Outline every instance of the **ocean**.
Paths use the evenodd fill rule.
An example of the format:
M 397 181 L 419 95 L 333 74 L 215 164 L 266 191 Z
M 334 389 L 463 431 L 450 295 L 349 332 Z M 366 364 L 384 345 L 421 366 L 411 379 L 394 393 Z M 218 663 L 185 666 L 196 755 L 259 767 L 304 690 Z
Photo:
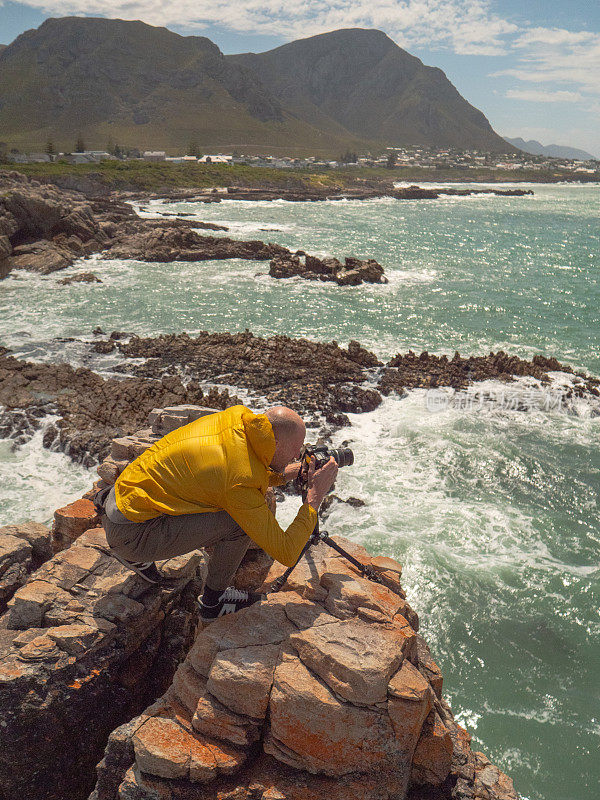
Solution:
M 587 800 L 600 794 L 600 665 L 599 570 L 600 404 L 592 401 L 563 404 L 558 387 L 563 376 L 555 373 L 553 386 L 545 389 L 525 378 L 509 385 L 490 380 L 465 396 L 414 389 L 403 397 L 389 396 L 373 413 L 350 415 L 352 424 L 335 435 L 336 445 L 347 439 L 355 453 L 355 466 L 340 470 L 336 493 L 365 499 L 364 508 L 335 504 L 325 527 L 403 563 L 403 585 L 444 676 L 444 691 L 458 719 L 473 735 L 472 749 L 480 749 L 514 779 L 517 790 L 528 800 Z M 303 203 L 225 201 L 219 204 L 143 203 L 141 215 L 184 212 L 231 228 L 221 235 L 274 242 L 317 255 L 374 257 L 384 266 L 390 284 L 346 287 L 297 279 L 278 281 L 267 277 L 268 263 L 244 261 L 157 264 L 102 260 L 96 255 L 54 276 L 16 272 L 0 283 L 0 342 L 20 357 L 38 361 L 65 360 L 109 375 L 118 358 L 93 354 L 81 340 L 92 341 L 95 326 L 145 335 L 174 332 L 251 330 L 256 335 L 286 334 L 346 345 L 353 338 L 385 360 L 399 352 L 480 355 L 501 349 L 527 359 L 538 353 L 600 376 L 600 199 L 599 185 L 532 185 L 534 196 L 512 197 L 485 195 L 414 201 L 377 200 Z M 31 519 L 48 522 L 54 509 L 88 490 L 94 473 L 41 446 L 41 432 L 19 450 L 0 439 L 0 525 Z M 60 286 L 57 279 L 85 270 L 97 274 L 104 283 Z M 283 522 L 293 517 L 296 502 L 287 499 L 280 508 Z M 247 398 L 258 408 L 265 407 L 260 398 Z

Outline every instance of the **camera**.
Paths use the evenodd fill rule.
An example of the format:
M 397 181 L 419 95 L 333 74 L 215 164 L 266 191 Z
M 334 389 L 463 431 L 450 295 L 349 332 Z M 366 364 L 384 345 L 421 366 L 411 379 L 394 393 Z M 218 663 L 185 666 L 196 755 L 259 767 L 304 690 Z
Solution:
M 304 495 L 308 488 L 308 472 L 311 458 L 315 457 L 315 471 L 323 467 L 332 456 L 339 467 L 350 466 L 354 463 L 354 455 L 352 450 L 346 447 L 334 448 L 329 448 L 323 445 L 305 445 L 302 450 L 300 456 L 300 468 L 294 483 L 297 490 Z
M 353 465 L 354 461 L 354 455 L 352 450 L 346 447 L 334 448 L 329 448 L 326 446 L 314 446 L 308 445 L 304 447 L 303 458 L 315 457 L 316 461 L 315 466 L 316 471 L 326 464 L 330 457 L 333 457 L 339 467 L 344 467 Z

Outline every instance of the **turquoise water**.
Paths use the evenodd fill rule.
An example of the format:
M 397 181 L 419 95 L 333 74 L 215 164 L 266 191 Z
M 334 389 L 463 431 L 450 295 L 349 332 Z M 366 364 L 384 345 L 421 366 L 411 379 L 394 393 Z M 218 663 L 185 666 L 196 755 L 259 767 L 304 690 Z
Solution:
M 354 468 L 339 471 L 338 494 L 363 497 L 368 505 L 360 510 L 338 505 L 328 519 L 328 531 L 348 536 L 403 562 L 405 590 L 444 674 L 444 688 L 458 718 L 473 735 L 473 743 L 510 774 L 521 794 L 531 800 L 584 800 L 600 795 L 599 590 L 600 417 L 590 416 L 591 405 L 520 411 L 501 401 L 502 384 L 488 382 L 496 402 L 464 408 L 452 403 L 433 414 L 422 389 L 388 399 L 372 414 L 356 415 L 338 438 L 351 438 L 356 457 Z M 276 282 L 264 274 L 269 264 L 245 261 L 157 264 L 89 259 L 86 264 L 104 283 L 58 286 L 58 277 L 17 273 L 0 283 L 0 343 L 36 360 L 63 358 L 107 372 L 115 362 L 112 356 L 93 356 L 81 344 L 58 342 L 56 336 L 90 338 L 95 325 L 144 334 L 250 329 L 261 336 L 279 333 L 345 343 L 355 338 L 384 358 L 408 350 L 467 355 L 502 349 L 525 358 L 539 352 L 600 376 L 599 186 L 534 186 L 534 197 L 512 198 L 488 196 L 402 202 L 384 199 L 366 202 L 289 203 L 152 204 L 152 212 L 182 210 L 230 226 L 230 237 L 265 239 L 318 254 L 377 257 L 391 280 L 388 286 L 339 287 L 296 280 Z M 89 486 L 90 473 L 41 448 L 39 437 L 15 454 L 0 441 L 0 525 L 26 517 L 46 519 L 55 507 Z M 525 397 L 532 384 L 519 380 L 513 390 Z M 285 501 L 281 518 L 293 515 L 293 501 Z M 65 274 L 82 271 L 79 263 Z

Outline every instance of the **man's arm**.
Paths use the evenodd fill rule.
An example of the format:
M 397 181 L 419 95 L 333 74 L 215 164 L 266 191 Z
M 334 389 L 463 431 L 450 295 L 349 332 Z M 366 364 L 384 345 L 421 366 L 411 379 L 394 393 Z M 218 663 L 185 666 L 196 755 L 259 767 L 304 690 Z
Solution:
M 268 508 L 264 497 L 258 489 L 238 486 L 229 492 L 224 509 L 240 526 L 252 540 L 273 558 L 286 566 L 293 566 L 309 538 L 317 522 L 316 509 L 306 503 L 301 506 L 293 522 L 284 531 Z
M 307 500 L 300 508 L 294 520 L 285 531 L 281 528 L 268 507 L 265 498 L 257 488 L 236 486 L 229 492 L 223 507 L 226 512 L 235 520 L 251 539 L 273 558 L 288 567 L 294 565 L 317 523 L 317 511 L 325 495 L 334 482 L 338 471 L 338 465 L 332 457 L 321 469 L 315 471 L 315 459 L 311 460 L 308 473 L 308 487 Z

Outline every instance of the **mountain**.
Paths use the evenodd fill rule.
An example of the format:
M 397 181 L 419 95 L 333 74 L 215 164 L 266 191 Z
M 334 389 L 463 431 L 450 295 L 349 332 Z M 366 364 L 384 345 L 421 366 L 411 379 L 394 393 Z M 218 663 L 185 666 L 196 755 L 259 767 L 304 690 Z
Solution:
M 583 150 L 575 148 L 553 144 L 545 146 L 535 140 L 526 141 L 522 138 L 512 138 L 504 137 L 506 141 L 523 151 L 530 154 L 558 158 L 578 160 L 590 160 L 596 157 Z
M 205 37 L 186 37 L 141 22 L 75 17 L 46 20 L 38 29 L 25 32 L 0 53 L 0 138 L 24 148 L 43 145 L 50 137 L 58 148 L 73 148 L 80 133 L 88 147 L 105 148 L 107 141 L 144 148 L 184 149 L 192 139 L 201 147 L 227 147 L 263 144 L 282 147 L 323 147 L 323 132 L 289 114 L 251 72 L 226 60 L 217 46 Z M 347 133 L 340 139 L 330 135 L 326 146 L 337 148 L 356 143 L 356 138 Z
M 257 77 L 285 107 L 301 118 L 333 131 L 341 127 L 361 137 L 381 141 L 389 145 L 395 144 L 487 149 L 507 153 L 506 142 L 494 132 L 484 115 L 462 97 L 440 69 L 425 66 L 420 60 L 399 47 L 383 31 L 358 29 L 339 30 L 292 42 L 261 54 L 250 53 L 226 57 L 229 61 L 253 70 Z
M 38 29 L 27 31 L 0 52 L 0 139 L 25 150 L 40 149 L 50 138 L 56 148 L 70 150 L 80 135 L 88 148 L 104 148 L 109 141 L 126 146 L 182 152 L 192 140 L 202 149 L 237 149 L 242 151 L 305 152 L 335 155 L 346 149 L 381 149 L 386 145 L 408 143 L 507 150 L 511 147 L 496 135 L 481 112 L 467 104 L 441 71 L 427 66 L 395 45 L 383 32 L 357 29 L 342 30 L 293 42 L 265 53 L 225 56 L 207 37 L 185 36 L 143 23 L 109 19 L 68 17 L 46 20 Z

